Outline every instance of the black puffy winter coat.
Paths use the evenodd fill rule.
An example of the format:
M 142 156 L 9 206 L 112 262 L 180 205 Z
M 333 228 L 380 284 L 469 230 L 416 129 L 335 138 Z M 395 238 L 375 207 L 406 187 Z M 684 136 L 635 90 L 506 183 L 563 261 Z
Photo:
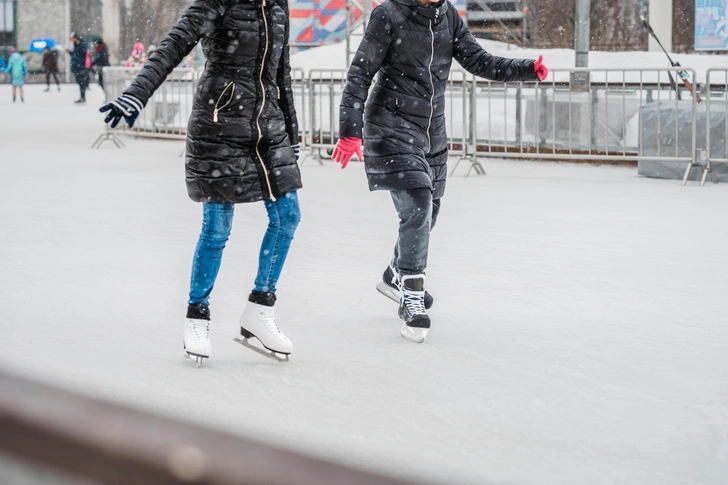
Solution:
M 189 195 L 193 200 L 212 203 L 239 203 L 278 198 L 301 187 L 301 176 L 291 144 L 297 144 L 298 129 L 290 77 L 288 5 L 286 0 L 195 0 L 168 36 L 160 44 L 125 94 L 133 95 L 145 103 L 173 69 L 192 49 L 200 39 L 208 62 L 198 85 L 188 126 L 186 168 L 186 180 Z
M 428 8 L 413 0 L 387 0 L 373 11 L 363 40 L 349 70 L 340 110 L 340 137 L 358 137 L 364 140 L 364 157 L 370 190 L 405 190 L 419 188 L 433 189 L 433 198 L 438 199 L 444 194 L 447 171 L 447 143 L 445 109 L 445 91 L 453 57 L 471 74 L 496 81 L 537 81 L 533 60 L 500 58 L 487 53 L 469 32 L 456 10 L 447 0 L 443 0 Z M 379 72 L 373 91 L 368 95 L 372 79 Z

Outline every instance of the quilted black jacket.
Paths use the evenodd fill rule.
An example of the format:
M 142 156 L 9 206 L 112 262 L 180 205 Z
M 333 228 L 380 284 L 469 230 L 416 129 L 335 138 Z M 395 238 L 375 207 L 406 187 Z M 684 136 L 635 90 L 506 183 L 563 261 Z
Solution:
M 500 58 L 487 53 L 469 32 L 456 10 L 447 0 L 442 0 L 428 9 L 415 0 L 388 0 L 374 9 L 363 40 L 350 68 L 340 108 L 340 137 L 358 137 L 364 140 L 364 157 L 370 190 L 403 190 L 430 187 L 436 200 L 443 196 L 446 184 L 447 140 L 445 116 L 445 90 L 453 58 L 474 75 L 496 81 L 537 81 L 533 60 Z M 368 90 L 376 73 L 379 77 L 369 95 Z
M 278 198 L 291 191 L 301 188 L 301 176 L 291 145 L 298 143 L 298 128 L 291 84 L 288 41 L 289 27 L 287 0 L 195 0 L 166 38 L 160 44 L 125 94 L 133 95 L 145 104 L 166 77 L 200 40 L 207 60 L 206 70 L 199 81 L 188 126 L 186 168 L 186 179 L 189 196 L 194 200 L 211 203 L 239 203 Z

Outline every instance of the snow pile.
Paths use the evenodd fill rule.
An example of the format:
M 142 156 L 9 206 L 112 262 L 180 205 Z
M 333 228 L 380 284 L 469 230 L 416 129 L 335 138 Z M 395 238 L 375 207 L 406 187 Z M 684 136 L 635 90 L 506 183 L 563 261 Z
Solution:
M 666 57 L 663 52 L 611 52 L 591 51 L 589 57 L 589 68 L 605 69 L 660 68 L 670 67 Z M 544 55 L 544 61 L 550 69 L 569 69 L 575 66 L 575 54 L 573 49 L 525 49 L 501 42 L 478 39 L 482 46 L 490 53 L 504 57 L 520 57 L 537 59 L 539 55 Z M 346 43 L 317 47 L 291 55 L 291 67 L 303 69 L 307 72 L 312 69 L 346 69 Z M 701 54 L 673 54 L 671 58 L 687 69 L 691 68 L 696 71 L 698 82 L 705 82 L 705 71 L 710 68 L 728 68 L 728 59 L 724 56 Z M 460 68 L 455 61 L 454 68 Z

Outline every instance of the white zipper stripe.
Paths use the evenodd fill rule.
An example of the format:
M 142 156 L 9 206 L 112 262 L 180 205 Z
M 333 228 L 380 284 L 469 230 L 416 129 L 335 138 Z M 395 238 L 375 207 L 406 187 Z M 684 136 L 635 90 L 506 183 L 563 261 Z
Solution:
M 265 13 L 266 0 L 263 0 L 261 8 L 265 29 L 265 44 L 264 53 L 261 65 L 259 80 L 262 92 L 262 103 L 256 120 L 256 124 L 258 131 L 258 138 L 255 149 L 259 160 L 263 169 L 270 196 L 272 201 L 276 200 L 272 192 L 272 189 L 267 170 L 259 150 L 259 144 L 262 138 L 262 132 L 260 124 L 260 117 L 261 117 L 265 106 L 266 98 L 265 86 L 263 82 L 263 76 L 268 48 L 268 28 L 267 19 Z
M 225 88 L 218 98 L 213 111 L 213 122 L 218 123 L 218 113 L 232 102 L 235 91 L 235 86 L 232 80 Z M 223 106 L 219 107 L 218 106 L 224 95 L 228 90 L 232 86 L 231 94 L 227 102 Z
M 429 74 L 431 91 L 430 104 L 430 114 L 428 122 L 427 132 L 428 142 L 428 153 L 430 153 L 432 148 L 431 145 L 431 139 L 430 130 L 434 113 L 434 108 L 433 104 L 434 98 L 434 85 L 432 73 L 432 66 L 434 59 L 434 32 L 432 26 L 432 20 L 430 20 L 429 25 L 431 36 L 431 56 L 429 65 L 428 70 Z

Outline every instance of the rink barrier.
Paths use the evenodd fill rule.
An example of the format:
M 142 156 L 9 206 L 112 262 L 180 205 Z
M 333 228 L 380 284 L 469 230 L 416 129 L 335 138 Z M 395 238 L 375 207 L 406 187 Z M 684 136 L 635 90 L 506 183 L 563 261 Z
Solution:
M 322 159 L 329 157 L 338 139 L 339 125 L 339 107 L 346 82 L 347 69 L 314 69 L 309 72 L 307 84 L 308 96 L 308 110 L 309 118 L 306 127 L 306 144 L 312 155 L 321 163 Z M 446 94 L 446 121 L 448 133 L 448 146 L 452 154 L 467 158 L 471 128 L 469 122 L 468 112 L 470 100 L 468 75 L 463 70 L 452 70 L 448 80 Z
M 458 69 L 451 72 L 446 89 L 446 118 L 449 150 L 458 158 L 450 175 L 465 161 L 469 166 L 468 173 L 486 174 L 481 159 L 490 157 L 574 161 L 633 165 L 641 161 L 687 163 L 683 184 L 694 167 L 704 170 L 703 179 L 711 172 L 711 164 L 728 163 L 727 159 L 697 150 L 697 98 L 679 82 L 679 71 L 686 71 L 695 80 L 695 70 L 679 68 L 635 69 L 554 69 L 543 83 L 500 83 L 479 79 Z M 306 75 L 302 69 L 292 69 L 294 95 L 299 121 L 299 138 L 307 153 L 320 161 L 329 157 L 338 139 L 338 113 L 347 73 L 347 69 L 313 69 Z M 94 146 L 108 139 L 122 144 L 114 135 L 121 134 L 142 137 L 184 139 L 195 87 L 203 71 L 176 69 L 154 96 L 133 129 L 122 127 L 106 131 Z M 128 87 L 138 71 L 125 68 L 106 68 L 106 97 L 113 100 Z M 712 91 L 723 89 L 722 102 L 728 103 L 725 87 L 728 81 L 728 69 L 710 69 L 707 78 Z M 675 121 L 665 133 L 666 113 L 680 110 L 691 125 L 688 133 Z M 644 138 L 643 110 L 648 107 L 656 133 L 650 139 Z M 727 77 L 722 84 L 712 82 L 719 74 Z M 715 100 L 707 99 L 708 108 Z
M 192 110 L 194 96 L 197 85 L 204 71 L 203 69 L 175 69 L 160 86 L 144 108 L 132 129 L 122 121 L 114 130 L 107 124 L 104 132 L 91 147 L 99 148 L 103 142 L 108 140 L 113 142 L 118 146 L 123 146 L 123 142 L 119 141 L 118 135 L 132 136 L 140 138 L 186 139 L 187 123 Z M 105 84 L 104 91 L 106 102 L 116 99 L 130 86 L 140 69 L 120 67 L 104 67 Z M 307 116 L 306 109 L 306 79 L 303 69 L 292 69 L 291 74 L 294 99 L 301 131 L 306 125 Z M 300 142 L 304 142 L 302 136 Z
M 728 121 L 724 115 L 724 130 L 722 133 L 722 146 L 724 156 L 720 156 L 712 151 L 711 127 L 712 127 L 711 109 L 722 105 L 722 110 L 724 114 L 728 114 L 728 69 L 715 68 L 711 68 L 706 71 L 705 93 L 706 109 L 706 118 L 707 122 L 706 135 L 705 167 L 702 171 L 701 182 L 701 186 L 705 185 L 708 175 L 711 174 L 715 183 L 718 183 L 718 179 L 711 165 L 721 163 L 728 164 Z M 714 83 L 717 77 L 721 82 Z
M 34 476 L 42 472 L 58 477 L 59 482 L 75 483 L 79 478 L 105 484 L 166 485 L 198 484 L 233 485 L 260 484 L 279 485 L 413 485 L 405 481 L 355 469 L 318 458 L 313 458 L 191 423 L 138 410 L 8 374 L 0 371 L 0 461 L 30 470 Z M 0 469 L 0 482 L 10 472 Z
M 149 100 L 137 119 L 133 128 L 128 127 L 123 120 L 116 128 L 112 129 L 108 123 L 105 127 L 105 131 L 91 147 L 98 148 L 107 140 L 114 142 L 118 146 L 123 144 L 117 136 L 122 135 L 140 137 L 185 140 L 187 131 L 187 122 L 192 110 L 194 96 L 197 84 L 203 71 L 192 69 L 174 69 Z M 106 103 L 122 95 L 131 84 L 140 70 L 136 68 L 114 67 L 104 67 L 104 91 Z
M 678 69 L 588 69 L 552 70 L 546 81 L 539 83 L 499 83 L 478 79 L 472 79 L 470 122 L 475 128 L 470 151 L 476 157 L 486 157 L 631 163 L 643 160 L 694 162 L 696 134 L 695 125 L 696 98 L 683 89 L 682 98 L 691 102 L 692 126 L 689 147 L 681 146 L 675 122 L 675 137 L 664 139 L 658 136 L 656 143 L 656 153 L 645 153 L 641 119 L 643 107 L 650 103 L 657 103 L 658 133 L 661 129 L 660 112 L 667 109 L 667 103 L 679 103 L 667 74 L 670 70 L 676 77 Z

